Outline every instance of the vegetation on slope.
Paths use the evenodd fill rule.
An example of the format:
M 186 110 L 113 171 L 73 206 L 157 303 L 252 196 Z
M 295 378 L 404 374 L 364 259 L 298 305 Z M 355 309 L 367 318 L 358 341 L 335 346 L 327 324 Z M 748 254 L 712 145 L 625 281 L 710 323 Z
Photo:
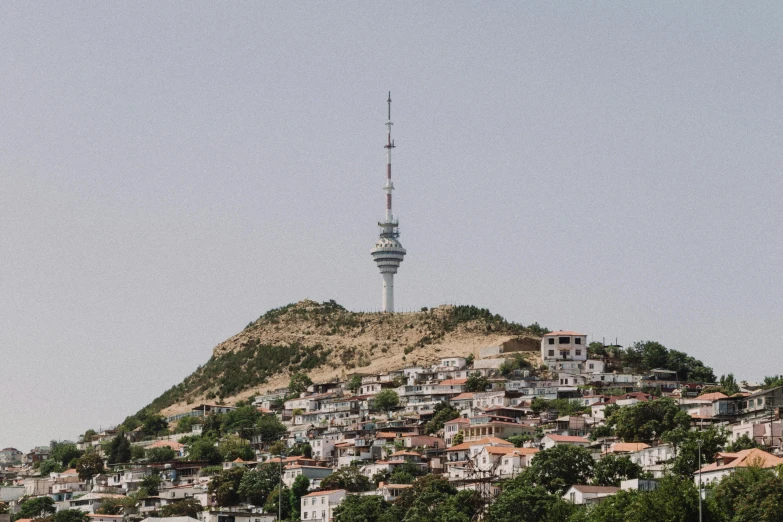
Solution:
M 323 366 L 351 368 L 367 366 L 377 350 L 383 353 L 403 350 L 406 355 L 416 350 L 442 342 L 450 333 L 457 332 L 479 335 L 499 334 L 540 336 L 549 331 L 536 323 L 526 326 L 508 321 L 486 309 L 473 306 L 451 306 L 405 314 L 387 314 L 350 312 L 334 301 L 319 303 L 304 301 L 273 309 L 247 325 L 241 333 L 218 346 L 207 363 L 199 367 L 181 383 L 172 387 L 134 416 L 141 420 L 178 402 L 190 403 L 201 398 L 223 400 L 266 383 L 271 377 L 284 373 L 306 372 Z

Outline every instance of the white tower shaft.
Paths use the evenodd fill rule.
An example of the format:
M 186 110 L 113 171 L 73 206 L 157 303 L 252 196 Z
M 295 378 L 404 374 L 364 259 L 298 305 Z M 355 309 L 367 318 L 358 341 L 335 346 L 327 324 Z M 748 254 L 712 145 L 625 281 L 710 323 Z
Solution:
M 383 280 L 382 299 L 382 310 L 385 312 L 394 312 L 394 273 L 382 273 Z

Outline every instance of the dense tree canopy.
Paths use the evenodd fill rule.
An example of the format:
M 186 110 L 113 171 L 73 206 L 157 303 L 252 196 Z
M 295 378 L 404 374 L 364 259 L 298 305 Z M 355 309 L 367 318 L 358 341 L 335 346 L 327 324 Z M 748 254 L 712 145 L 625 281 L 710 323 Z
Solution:
M 108 464 L 123 463 L 127 463 L 131 461 L 131 450 L 130 443 L 124 432 L 121 432 L 113 438 L 108 444 Z
M 303 392 L 306 391 L 307 387 L 313 384 L 312 380 L 308 376 L 307 374 L 301 373 L 296 373 L 291 376 L 289 383 L 289 392 L 297 396 Z
M 161 507 L 161 516 L 165 518 L 168 517 L 179 517 L 184 516 L 194 518 L 198 518 L 199 513 L 203 510 L 201 503 L 197 500 L 193 498 L 187 498 L 169 503 Z
M 384 389 L 376 394 L 373 399 L 373 406 L 376 411 L 387 411 L 396 408 L 399 404 L 399 395 L 392 389 Z
M 75 468 L 80 479 L 84 481 L 91 479 L 104 471 L 103 459 L 96 451 L 91 451 L 86 453 L 76 461 Z
M 69 509 L 56 512 L 53 518 L 53 522 L 88 522 L 90 519 L 87 513 L 84 511 L 76 509 Z
M 33 497 L 28 499 L 21 503 L 19 511 L 16 516 L 17 519 L 30 518 L 39 518 L 44 517 L 55 512 L 56 510 L 53 499 L 48 496 L 43 496 L 39 497 Z
M 576 484 L 588 484 L 593 474 L 594 460 L 586 448 L 570 445 L 560 445 L 538 452 L 532 460 L 530 465 L 520 477 L 519 482 L 531 482 L 536 485 L 541 486 L 551 493 L 564 493 L 569 486 Z
M 147 459 L 151 462 L 156 463 L 161 463 L 171 461 L 176 458 L 176 453 L 171 447 L 167 446 L 163 446 L 146 450 L 145 455 Z
M 605 456 L 596 462 L 594 468 L 594 476 L 593 480 L 594 484 L 602 486 L 620 486 L 621 481 L 631 479 L 638 478 L 642 473 L 642 467 L 630 460 L 629 456 L 619 456 L 611 454 Z
M 239 492 L 243 477 L 246 471 L 242 466 L 223 471 L 214 477 L 209 484 L 209 493 L 214 495 L 218 505 L 223 506 L 233 506 L 239 504 L 242 499 Z
M 674 400 L 667 398 L 662 398 L 612 410 L 607 422 L 615 427 L 615 434 L 626 442 L 651 442 L 654 436 L 661 436 L 664 432 L 679 428 L 687 429 L 690 425 L 691 418 L 688 414 L 679 408 Z
M 488 522 L 557 522 L 566 521 L 577 508 L 566 502 L 558 494 L 551 494 L 543 487 L 534 485 L 524 479 L 520 480 L 515 479 L 506 484 L 500 496 L 490 505 Z
M 444 427 L 445 422 L 458 418 L 460 415 L 459 411 L 455 408 L 447 401 L 440 401 L 435 407 L 432 419 L 425 425 L 424 429 L 425 433 L 430 434 L 436 433 Z
M 770 522 L 783 520 L 783 479 L 779 472 L 752 466 L 744 469 L 739 469 L 734 473 L 723 479 L 714 489 L 713 502 L 720 521 L 725 522 Z
M 691 475 L 698 470 L 699 457 L 703 465 L 714 462 L 718 452 L 723 451 L 728 437 L 724 429 L 719 427 L 711 427 L 702 431 L 693 431 L 680 427 L 663 434 L 662 440 L 673 445 L 675 449 L 676 456 L 670 468 L 672 472 L 687 477 Z M 699 441 L 701 441 L 701 456 L 699 456 Z
M 278 485 L 280 477 L 280 467 L 276 464 L 272 463 L 268 463 L 247 472 L 242 477 L 238 491 L 239 496 L 255 506 L 263 506 L 265 503 L 270 492 Z
M 468 377 L 465 386 L 465 392 L 484 392 L 489 388 L 490 384 L 488 379 L 483 375 L 479 372 L 472 372 Z
M 215 440 L 207 436 L 201 437 L 191 444 L 188 451 L 188 459 L 192 461 L 205 461 L 211 464 L 218 464 L 222 461 L 222 457 L 215 444 Z
M 356 466 L 348 466 L 350 467 L 341 468 L 321 480 L 321 489 L 344 489 L 349 492 L 356 493 L 372 490 L 372 485 L 369 479 L 364 475 L 360 471 Z

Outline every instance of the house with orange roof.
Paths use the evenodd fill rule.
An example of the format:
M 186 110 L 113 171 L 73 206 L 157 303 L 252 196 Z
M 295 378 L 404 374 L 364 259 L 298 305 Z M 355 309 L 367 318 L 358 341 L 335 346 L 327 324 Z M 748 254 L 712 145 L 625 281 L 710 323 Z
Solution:
M 303 496 L 300 501 L 300 508 L 301 520 L 306 521 L 331 522 L 333 519 L 333 511 L 346 497 L 346 490 L 328 490 L 309 493 Z
M 572 436 L 552 434 L 548 434 L 541 438 L 542 446 L 547 449 L 560 445 L 569 445 L 587 447 L 590 445 L 590 441 L 584 437 L 578 436 Z
M 611 444 L 607 452 L 611 454 L 626 454 L 635 453 L 650 447 L 648 444 L 640 442 L 633 442 L 629 443 L 623 442 L 616 442 Z
M 754 448 L 734 453 L 719 453 L 714 463 L 709 464 L 704 466 L 694 474 L 694 482 L 698 485 L 700 480 L 702 484 L 708 484 L 713 483 L 734 472 L 738 469 L 745 468 L 753 466 L 765 469 L 774 468 L 783 463 L 783 458 L 777 457 L 758 448 Z

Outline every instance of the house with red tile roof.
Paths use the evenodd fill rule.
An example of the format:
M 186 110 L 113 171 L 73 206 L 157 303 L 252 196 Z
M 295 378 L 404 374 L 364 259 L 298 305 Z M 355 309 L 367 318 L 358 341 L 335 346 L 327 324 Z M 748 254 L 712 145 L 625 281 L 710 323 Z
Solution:
M 708 464 L 704 466 L 694 474 L 694 482 L 698 485 L 700 480 L 704 484 L 709 484 L 717 481 L 739 469 L 753 466 L 765 469 L 777 467 L 783 463 L 783 458 L 777 457 L 758 448 L 754 448 L 734 453 L 719 453 L 714 463 Z

